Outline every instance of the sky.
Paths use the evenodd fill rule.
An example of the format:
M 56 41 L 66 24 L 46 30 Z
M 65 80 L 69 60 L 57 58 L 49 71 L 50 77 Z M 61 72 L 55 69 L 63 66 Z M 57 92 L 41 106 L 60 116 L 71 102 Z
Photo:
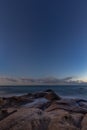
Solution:
M 0 0 L 0 84 L 8 84 L 7 80 L 7 78 L 10 83 L 12 80 L 9 81 L 9 77 L 13 79 L 15 82 L 14 77 L 18 80 L 22 78 L 27 79 L 33 78 L 31 79 L 39 79 L 39 78 L 43 79 L 48 77 L 51 79 L 49 80 L 56 79 L 61 79 L 63 80 L 64 78 L 71 77 L 70 80 L 73 79 L 78 81 L 79 80 L 86 82 L 87 80 L 87 0 Z

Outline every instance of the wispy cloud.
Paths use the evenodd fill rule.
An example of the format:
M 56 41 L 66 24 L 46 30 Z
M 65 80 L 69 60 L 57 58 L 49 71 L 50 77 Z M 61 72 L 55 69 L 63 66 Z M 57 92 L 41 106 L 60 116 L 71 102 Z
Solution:
M 48 85 L 53 85 L 51 84 L 60 85 L 66 85 L 73 84 L 71 85 L 78 84 L 87 84 L 87 82 L 85 82 L 81 80 L 73 80 L 73 77 L 66 77 L 61 79 L 59 78 L 50 77 L 44 78 L 22 78 L 8 77 L 2 77 L 1 75 L 0 80 L 0 85 L 41 85 L 39 84 L 43 85 L 47 84 Z
M 66 77 L 62 80 L 66 81 L 70 81 L 73 80 L 73 77 Z

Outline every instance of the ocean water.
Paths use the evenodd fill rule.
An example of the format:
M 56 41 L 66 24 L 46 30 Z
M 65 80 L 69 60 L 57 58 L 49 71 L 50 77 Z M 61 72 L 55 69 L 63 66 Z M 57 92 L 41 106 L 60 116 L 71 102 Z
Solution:
M 46 86 L 0 86 L 0 97 L 5 97 L 19 95 L 28 94 L 26 93 L 34 92 L 43 91 L 47 89 L 51 89 L 55 91 L 58 95 L 66 98 L 77 98 L 86 99 L 87 101 L 87 86 L 80 86 L 78 85 L 74 86 L 76 85 L 61 86 L 57 85 L 59 86 L 55 85 L 57 86 L 53 85 L 50 86 L 46 85 L 48 86 L 44 85 Z

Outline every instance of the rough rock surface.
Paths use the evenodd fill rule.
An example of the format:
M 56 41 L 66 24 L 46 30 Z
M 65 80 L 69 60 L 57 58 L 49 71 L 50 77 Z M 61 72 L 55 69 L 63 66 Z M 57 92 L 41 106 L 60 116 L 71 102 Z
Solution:
M 83 116 L 82 114 L 76 114 L 72 115 L 72 114 L 64 110 L 60 110 L 60 109 L 55 111 L 49 112 L 45 112 L 39 109 L 34 109 L 22 108 L 15 113 L 10 116 L 9 116 L 0 122 L 0 130 L 80 130 L 80 129 L 78 125 L 79 122 L 80 124 L 80 121 Z
M 1 107 L 0 114 L 0 119 L 1 117 L 0 124 L 0 130 L 87 130 L 87 102 L 86 100 L 74 99 L 62 99 L 51 90 L 47 90 L 47 91 L 30 94 L 25 95 L 18 97 L 2 98 L 0 104 L 0 109 Z
M 81 124 L 82 130 L 87 130 L 87 114 L 86 114 L 83 119 Z

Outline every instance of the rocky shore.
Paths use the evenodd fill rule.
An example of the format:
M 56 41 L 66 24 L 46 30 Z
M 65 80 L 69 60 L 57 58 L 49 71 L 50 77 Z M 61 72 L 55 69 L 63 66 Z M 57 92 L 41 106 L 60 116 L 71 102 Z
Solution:
M 19 96 L 15 96 L 6 98 L 2 97 L 0 99 L 0 130 L 87 130 L 87 102 L 86 100 L 78 99 L 65 99 L 59 96 L 52 90 L 45 90 L 47 91 L 33 93 L 29 93 L 25 95 Z

